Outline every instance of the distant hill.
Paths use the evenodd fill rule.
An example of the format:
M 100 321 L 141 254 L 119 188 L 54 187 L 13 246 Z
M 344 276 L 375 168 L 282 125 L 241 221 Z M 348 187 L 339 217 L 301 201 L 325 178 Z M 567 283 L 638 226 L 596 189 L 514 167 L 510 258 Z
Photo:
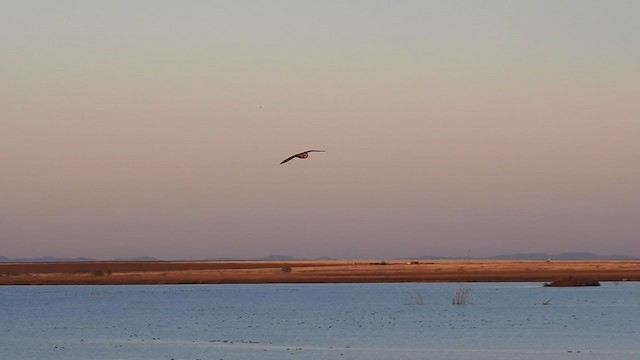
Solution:
M 638 260 L 640 258 L 623 255 L 600 255 L 588 252 L 568 252 L 564 253 L 555 254 L 541 253 L 526 253 L 504 254 L 480 258 L 470 258 L 477 260 L 545 260 L 549 259 L 556 260 Z M 419 257 L 409 257 L 406 259 L 423 260 L 461 260 L 470 259 L 467 257 L 453 257 L 431 256 L 421 256 Z
M 461 260 L 470 259 L 466 257 L 454 257 L 434 256 L 420 256 L 418 257 L 410 257 L 399 259 L 402 260 L 408 259 L 417 260 Z
M 557 259 L 555 255 L 543 253 L 519 253 L 515 254 L 505 254 L 488 257 L 488 259 L 503 260 L 545 260 L 551 258 Z
M 285 261 L 298 260 L 294 257 L 293 257 L 285 255 L 271 255 L 266 257 L 254 259 L 252 260 L 261 261 Z
M 588 252 L 566 252 L 557 254 L 537 253 L 527 253 L 505 254 L 481 258 L 471 258 L 477 260 L 545 260 L 549 259 L 556 260 L 639 260 L 640 258 L 623 255 L 600 255 Z M 0 263 L 5 262 L 67 262 L 100 261 L 95 259 L 86 257 L 76 257 L 72 258 L 54 257 L 24 258 L 8 258 L 0 255 Z M 195 261 L 240 261 L 244 260 L 257 261 L 282 261 L 305 260 L 340 260 L 334 258 L 324 257 L 313 259 L 307 259 L 297 258 L 286 255 L 271 255 L 266 257 L 249 259 L 219 258 L 212 258 Z M 420 256 L 418 256 L 420 257 L 406 257 L 401 259 L 424 260 L 462 260 L 469 259 L 465 257 Z M 164 260 L 148 256 L 140 256 L 142 257 L 120 258 L 110 261 L 162 261 Z
M 548 259 L 557 260 L 636 260 L 640 258 L 623 255 L 602 255 L 586 252 L 567 252 L 565 253 L 554 254 L 538 253 L 508 254 L 489 257 L 485 259 L 502 260 L 500 259 L 509 260 L 544 260 Z
M 9 258 L 0 256 L 0 262 L 79 262 L 92 261 L 96 261 L 96 259 L 89 258 L 85 257 L 63 258 L 53 257 L 26 258 Z
M 285 255 L 271 255 L 266 257 L 256 258 L 249 258 L 251 259 L 243 258 L 235 258 L 225 257 L 209 258 L 202 260 L 204 261 L 286 261 L 299 260 L 297 258 Z
M 322 257 L 310 259 L 304 258 L 298 258 L 290 256 L 284 255 L 272 255 L 264 257 L 247 259 L 223 257 L 215 258 L 208 258 L 201 261 L 294 261 L 299 260 L 324 261 L 339 260 L 339 259 L 328 257 Z
M 146 256 L 141 256 L 141 257 L 121 258 L 111 260 L 114 261 L 163 261 L 154 257 Z
M 71 258 L 61 257 L 49 257 L 27 258 L 9 258 L 0 256 L 0 262 L 88 262 L 101 261 L 93 258 L 83 257 L 75 257 Z M 108 261 L 162 261 L 154 257 L 142 256 L 143 257 L 122 258 L 110 260 Z

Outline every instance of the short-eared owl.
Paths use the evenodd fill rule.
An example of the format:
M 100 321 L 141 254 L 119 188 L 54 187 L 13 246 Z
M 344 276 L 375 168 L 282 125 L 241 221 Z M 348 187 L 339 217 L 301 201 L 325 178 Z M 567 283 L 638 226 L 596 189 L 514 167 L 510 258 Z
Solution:
M 308 150 L 291 156 L 282 161 L 280 164 L 283 164 L 295 158 L 305 159 L 309 157 L 309 153 L 312 152 L 325 152 L 325 150 Z

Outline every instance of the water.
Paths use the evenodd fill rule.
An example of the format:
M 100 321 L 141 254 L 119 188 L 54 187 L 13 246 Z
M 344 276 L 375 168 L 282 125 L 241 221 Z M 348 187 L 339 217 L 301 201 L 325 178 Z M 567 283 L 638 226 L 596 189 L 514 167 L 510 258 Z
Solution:
M 640 359 L 640 283 L 606 283 L 599 287 L 567 288 L 545 288 L 538 283 L 410 284 L 330 284 L 115 286 L 0 286 L 0 359 L 248 359 L 481 359 L 494 360 L 543 359 Z M 462 287 L 470 288 L 470 304 L 452 306 L 450 297 Z M 424 305 L 410 304 L 420 297 L 424 300 Z M 542 305 L 549 297 L 551 304 Z

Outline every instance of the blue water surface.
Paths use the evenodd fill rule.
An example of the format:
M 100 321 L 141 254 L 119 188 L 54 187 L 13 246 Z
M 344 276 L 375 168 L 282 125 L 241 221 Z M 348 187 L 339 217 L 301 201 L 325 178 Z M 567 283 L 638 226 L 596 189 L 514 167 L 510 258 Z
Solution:
M 457 359 L 491 360 L 590 359 L 640 359 L 640 282 L 605 283 L 599 287 L 561 288 L 543 287 L 541 283 L 401 284 L 317 284 L 101 286 L 0 286 L 0 359 L 192 359 Z M 466 305 L 452 305 L 453 293 L 467 288 L 469 297 Z

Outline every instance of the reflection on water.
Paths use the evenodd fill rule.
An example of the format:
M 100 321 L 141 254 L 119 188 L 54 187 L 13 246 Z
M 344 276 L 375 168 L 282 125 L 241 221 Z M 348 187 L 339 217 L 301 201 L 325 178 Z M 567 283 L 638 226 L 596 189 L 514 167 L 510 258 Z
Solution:
M 575 359 L 640 359 L 640 283 L 604 283 L 602 287 L 576 288 L 545 288 L 539 283 L 476 283 L 472 284 L 343 284 L 112 286 L 16 286 L 0 287 L 0 346 L 3 359 L 344 359 Z M 452 305 L 452 295 L 462 288 L 469 288 L 467 305 Z

